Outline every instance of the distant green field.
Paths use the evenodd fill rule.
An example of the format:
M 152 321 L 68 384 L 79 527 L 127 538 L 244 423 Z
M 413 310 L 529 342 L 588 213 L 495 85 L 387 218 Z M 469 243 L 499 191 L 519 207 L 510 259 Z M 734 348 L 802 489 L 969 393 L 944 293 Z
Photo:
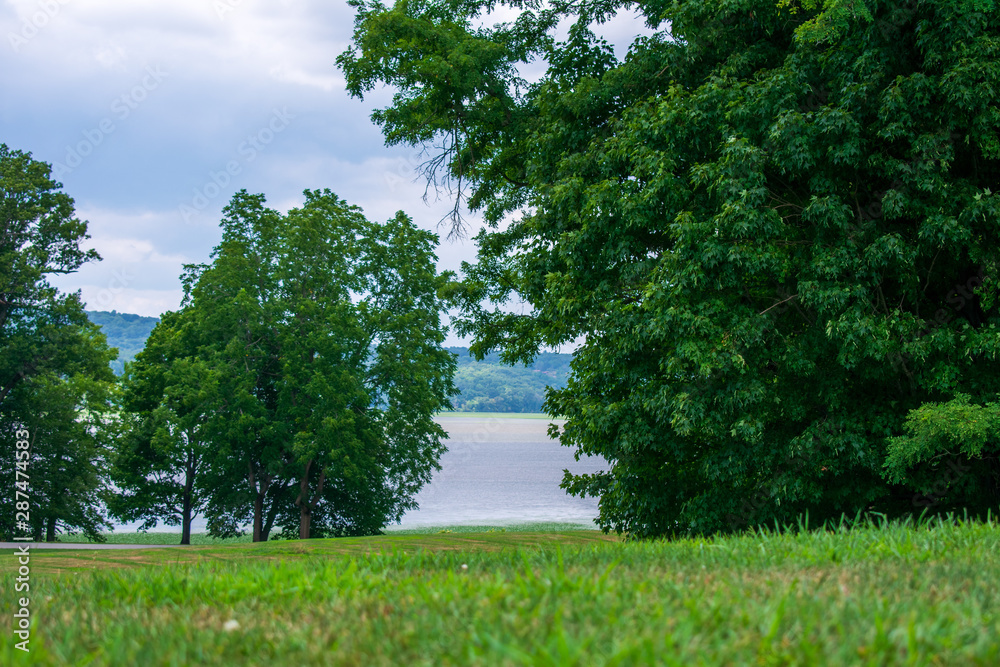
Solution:
M 14 650 L 12 632 L 0 633 L 0 663 L 51 665 L 502 665 L 999 665 L 1000 653 L 1000 531 L 996 523 L 938 522 L 931 526 L 887 524 L 800 533 L 765 533 L 709 539 L 624 543 L 595 531 L 407 535 L 126 551 L 33 552 L 31 559 L 32 652 L 26 656 Z M 0 591 L 0 605 L 14 608 L 13 578 Z

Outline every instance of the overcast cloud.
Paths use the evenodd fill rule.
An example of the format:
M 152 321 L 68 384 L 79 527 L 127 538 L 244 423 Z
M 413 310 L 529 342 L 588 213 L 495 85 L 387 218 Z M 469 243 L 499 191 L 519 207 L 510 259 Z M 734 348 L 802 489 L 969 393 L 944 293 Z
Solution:
M 388 103 L 390 91 L 377 92 L 363 102 L 349 98 L 334 60 L 348 47 L 353 29 L 353 10 L 343 1 L 289 0 L 6 0 L 0 7 L 0 128 L 0 142 L 54 165 L 56 177 L 75 200 L 79 216 L 89 221 L 91 243 L 105 259 L 55 282 L 63 290 L 80 290 L 89 308 L 156 316 L 179 305 L 181 294 L 179 276 L 183 263 L 204 262 L 220 237 L 218 225 L 221 209 L 239 188 L 265 193 L 271 206 L 283 210 L 301 204 L 303 189 L 329 188 L 377 221 L 404 209 L 421 227 L 435 231 L 451 202 L 423 202 L 424 183 L 414 181 L 417 150 L 385 147 L 380 131 L 368 120 L 372 110 Z M 438 251 L 440 268 L 456 270 L 461 261 L 474 259 L 474 243 L 442 241 Z M 624 16 L 601 32 L 618 45 L 626 45 L 642 24 Z

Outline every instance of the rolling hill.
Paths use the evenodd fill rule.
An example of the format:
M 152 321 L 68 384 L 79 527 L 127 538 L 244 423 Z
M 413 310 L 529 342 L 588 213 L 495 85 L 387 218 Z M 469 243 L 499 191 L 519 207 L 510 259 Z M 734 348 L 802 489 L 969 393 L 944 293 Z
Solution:
M 500 363 L 498 353 L 489 355 L 481 361 L 476 361 L 465 347 L 448 347 L 449 351 L 456 354 L 458 363 L 455 382 L 461 393 L 453 399 L 454 410 L 472 412 L 540 412 L 547 386 L 562 387 L 566 386 L 572 354 L 541 353 L 531 366 L 507 366 Z M 146 340 L 159 319 L 114 311 L 87 311 L 88 317 L 101 328 L 111 346 L 118 348 L 120 357 L 111 365 L 117 375 L 123 374 L 125 363 L 131 361 L 144 346 Z

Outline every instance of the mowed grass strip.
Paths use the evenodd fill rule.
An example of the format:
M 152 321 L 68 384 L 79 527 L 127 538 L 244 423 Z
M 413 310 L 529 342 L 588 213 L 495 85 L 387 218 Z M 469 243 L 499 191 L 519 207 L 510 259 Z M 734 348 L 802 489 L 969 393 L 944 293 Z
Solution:
M 386 532 L 393 535 L 449 533 L 513 532 L 558 532 L 574 530 L 594 530 L 594 523 L 544 522 L 527 522 L 483 525 L 449 525 L 408 527 L 404 528 L 393 526 L 387 527 Z M 105 544 L 178 545 L 182 533 L 161 531 L 135 532 L 103 532 Z M 191 533 L 191 545 L 203 545 L 249 544 L 253 541 L 248 533 L 237 537 L 216 538 L 204 533 Z M 65 544 L 93 544 L 92 540 L 81 534 L 65 534 L 58 537 L 59 542 Z
M 540 548 L 554 545 L 569 546 L 618 541 L 618 537 L 593 530 L 573 530 L 569 531 L 544 531 L 461 533 L 386 535 L 367 537 L 307 540 L 284 540 L 259 543 L 235 543 L 216 546 L 189 546 L 158 549 L 111 550 L 37 549 L 32 552 L 32 574 L 77 574 L 109 568 L 119 569 L 132 567 L 194 564 L 208 561 L 245 563 L 248 559 L 261 562 L 302 558 L 321 558 L 362 555 L 381 552 L 450 551 L 469 551 L 484 552 L 516 548 Z
M 356 548 L 364 540 L 308 542 L 297 552 L 284 551 L 290 543 L 205 549 L 211 560 L 141 567 L 117 567 L 33 578 L 34 637 L 28 660 L 14 655 L 12 636 L 0 634 L 0 654 L 7 664 L 186 665 L 466 665 L 1000 665 L 1000 531 L 995 523 L 953 522 L 919 527 L 891 524 L 825 532 L 775 533 L 667 542 L 621 543 L 599 539 L 572 545 L 548 534 L 548 542 L 508 533 L 482 535 L 400 536 L 391 548 Z M 3 591 L 4 605 L 13 603 L 12 585 Z

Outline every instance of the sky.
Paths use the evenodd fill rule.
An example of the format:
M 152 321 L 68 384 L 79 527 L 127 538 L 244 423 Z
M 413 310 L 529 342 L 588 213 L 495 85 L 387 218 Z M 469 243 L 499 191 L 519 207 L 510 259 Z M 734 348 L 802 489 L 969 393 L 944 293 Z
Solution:
M 386 147 L 379 129 L 369 120 L 372 110 L 388 105 L 393 91 L 380 88 L 361 100 L 349 97 L 334 59 L 351 45 L 354 11 L 343 0 L 1 0 L 0 19 L 0 142 L 52 165 L 54 177 L 75 201 L 78 216 L 89 222 L 90 244 L 104 259 L 51 282 L 64 291 L 80 291 L 88 309 L 156 316 L 178 307 L 182 294 L 179 277 L 183 264 L 206 262 L 221 236 L 218 225 L 222 209 L 238 189 L 265 194 L 271 207 L 284 211 L 303 203 L 302 190 L 327 188 L 364 211 L 369 220 L 385 221 L 402 209 L 422 228 L 440 233 L 439 269 L 457 270 L 461 262 L 475 260 L 474 241 L 446 241 L 446 228 L 437 225 L 452 204 L 447 195 L 423 201 L 425 185 L 415 170 L 422 160 L 419 147 Z M 628 13 L 599 28 L 621 57 L 643 23 Z M 471 237 L 479 223 L 471 216 Z

